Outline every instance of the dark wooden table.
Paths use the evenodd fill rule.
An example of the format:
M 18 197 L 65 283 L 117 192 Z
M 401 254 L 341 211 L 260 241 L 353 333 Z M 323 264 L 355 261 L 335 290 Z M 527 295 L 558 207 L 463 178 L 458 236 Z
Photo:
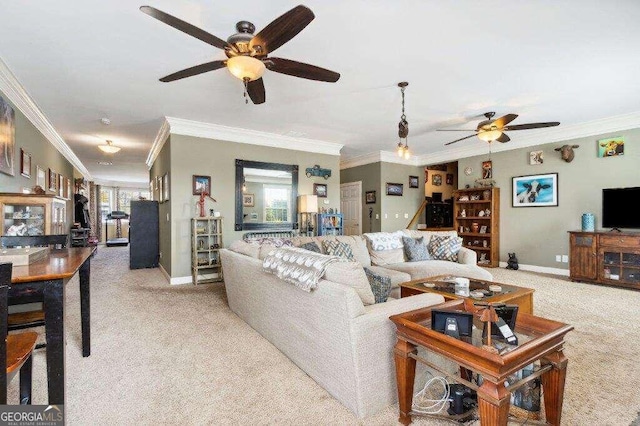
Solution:
M 515 332 L 527 337 L 526 342 L 503 354 L 493 353 L 473 344 L 446 335 L 430 329 L 431 307 L 427 307 L 389 317 L 396 325 L 398 339 L 394 351 L 399 402 L 399 421 L 405 425 L 411 424 L 413 392 L 417 359 L 428 364 L 416 354 L 419 345 L 429 351 L 443 356 L 459 365 L 461 376 L 455 380 L 470 387 L 474 385 L 468 381 L 467 370 L 481 374 L 483 378 L 483 384 L 477 388 L 478 406 L 481 426 L 506 426 L 510 403 L 510 392 L 505 383 L 509 376 L 526 366 L 540 360 L 542 367 L 539 373 L 543 388 L 545 414 L 547 423 L 553 425 L 560 425 L 567 365 L 567 359 L 563 354 L 564 336 L 574 328 L 566 324 L 524 313 L 518 313 Z M 473 305 L 469 299 L 460 299 L 437 305 L 432 308 L 454 310 L 475 311 Z
M 44 303 L 47 368 L 48 392 L 48 403 L 52 405 L 65 404 L 65 336 L 64 323 L 65 293 L 66 285 L 70 279 L 79 273 L 79 278 L 82 342 L 82 355 L 87 358 L 90 354 L 90 259 L 96 247 L 73 247 L 61 249 L 51 249 L 47 257 L 25 266 L 14 266 L 12 272 L 11 287 L 9 291 L 9 300 L 18 300 L 27 298 L 31 301 L 40 301 Z
M 533 314 L 533 297 L 534 289 L 517 286 L 485 280 L 480 280 L 472 278 L 468 278 L 470 282 L 469 290 L 481 289 L 488 290 L 490 285 L 498 285 L 503 289 L 499 292 L 494 292 L 491 296 L 487 296 L 480 299 L 474 299 L 470 297 L 466 297 L 453 293 L 453 286 L 446 287 L 449 283 L 443 280 L 447 280 L 452 275 L 439 275 L 405 282 L 399 285 L 401 289 L 401 297 L 406 297 L 427 292 L 442 295 L 446 301 L 467 298 L 476 301 L 499 303 L 514 304 L 519 306 L 519 312 Z M 427 287 L 422 283 L 433 283 L 437 287 Z

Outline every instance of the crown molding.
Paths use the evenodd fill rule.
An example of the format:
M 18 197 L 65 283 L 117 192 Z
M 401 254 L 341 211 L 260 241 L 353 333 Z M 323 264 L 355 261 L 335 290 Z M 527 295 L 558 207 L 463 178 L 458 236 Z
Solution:
M 162 124 L 158 132 L 150 149 L 148 156 L 146 160 L 146 164 L 150 170 L 152 166 L 167 140 L 170 134 L 170 126 L 169 121 L 165 119 Z
M 90 173 L 79 159 L 67 144 L 29 94 L 0 57 L 0 89 L 8 98 L 58 151 L 88 180 L 92 180 Z
M 522 135 L 518 134 L 517 138 L 511 143 L 501 143 L 493 144 L 491 149 L 493 153 L 558 142 L 568 142 L 572 140 L 594 136 L 601 136 L 609 133 L 622 131 L 636 128 L 640 128 L 640 111 L 571 125 L 534 130 Z M 380 151 L 351 158 L 341 161 L 340 168 L 344 169 L 381 161 L 419 166 L 447 163 L 465 158 L 488 154 L 488 146 L 483 143 L 439 152 L 425 154 L 413 157 L 409 160 L 403 160 L 393 153 L 386 151 Z
M 226 126 L 171 117 L 165 117 L 165 121 L 159 131 L 147 159 L 147 165 L 151 167 L 164 143 L 167 134 L 174 134 L 226 141 L 272 147 L 277 148 L 290 149 L 314 153 L 333 155 L 340 155 L 343 144 L 303 138 L 299 138 L 272 133 L 246 129 Z
M 117 187 L 121 189 L 125 189 L 142 190 L 142 191 L 149 190 L 149 186 L 148 182 L 139 182 L 123 181 L 119 181 L 100 179 L 95 179 L 93 182 L 97 185 L 108 187 Z

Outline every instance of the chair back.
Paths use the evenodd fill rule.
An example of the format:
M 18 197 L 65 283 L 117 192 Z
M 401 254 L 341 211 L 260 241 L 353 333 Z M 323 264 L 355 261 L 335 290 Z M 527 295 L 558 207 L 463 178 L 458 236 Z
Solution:
M 7 319 L 8 303 L 7 299 L 9 287 L 11 283 L 12 267 L 12 263 L 0 263 L 0 404 L 6 404 L 7 396 L 7 368 L 6 364 L 7 350 L 6 344 L 7 328 Z
M 32 247 L 45 246 L 54 246 L 54 248 L 66 248 L 68 244 L 68 235 L 64 234 L 56 234 L 54 235 L 21 236 L 0 236 L 0 242 L 2 247 L 8 248 L 21 246 L 22 247 L 28 246 Z

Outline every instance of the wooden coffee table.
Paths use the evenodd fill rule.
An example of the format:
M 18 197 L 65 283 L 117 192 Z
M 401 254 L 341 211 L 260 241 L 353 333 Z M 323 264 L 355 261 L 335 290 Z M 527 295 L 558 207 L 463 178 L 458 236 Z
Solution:
M 527 288 L 489 281 L 470 278 L 469 291 L 478 290 L 482 290 L 488 293 L 480 297 L 473 297 L 464 291 L 464 288 L 456 287 L 452 280 L 457 276 L 447 275 L 440 275 L 406 282 L 400 284 L 401 292 L 401 297 L 406 297 L 424 293 L 433 293 L 442 295 L 446 301 L 462 299 L 469 299 L 476 301 L 497 303 L 514 304 L 519 306 L 519 312 L 533 314 L 533 297 L 534 289 Z M 501 291 L 493 292 L 488 290 L 490 285 L 497 285 L 501 287 Z M 429 285 L 433 285 L 433 287 L 425 286 L 425 282 Z

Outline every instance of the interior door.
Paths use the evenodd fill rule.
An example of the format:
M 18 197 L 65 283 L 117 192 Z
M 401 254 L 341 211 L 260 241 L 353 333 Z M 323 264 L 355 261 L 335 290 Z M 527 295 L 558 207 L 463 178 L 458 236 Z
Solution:
M 344 235 L 362 235 L 362 185 L 361 180 L 357 182 L 347 183 L 340 185 L 340 199 L 341 211 L 343 215 L 343 231 Z

